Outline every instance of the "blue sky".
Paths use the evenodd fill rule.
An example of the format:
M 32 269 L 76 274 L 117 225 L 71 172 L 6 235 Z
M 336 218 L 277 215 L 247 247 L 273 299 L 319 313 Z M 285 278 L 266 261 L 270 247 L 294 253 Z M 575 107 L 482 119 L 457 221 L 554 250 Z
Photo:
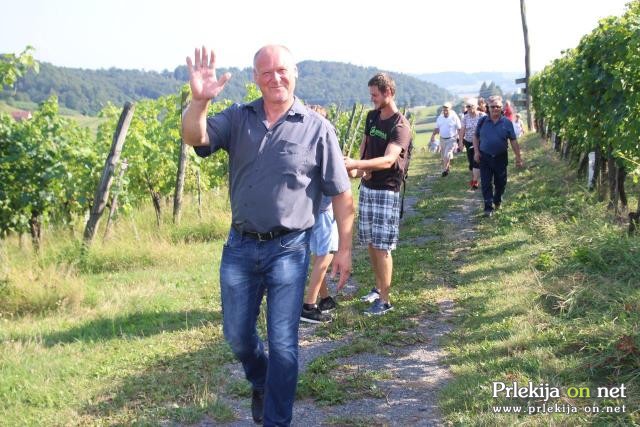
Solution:
M 19 1 L 3 1 L 3 23 L 0 27 L 0 53 L 18 53 L 27 45 L 34 45 L 36 59 L 62 66 L 96 69 L 113 67 L 130 69 L 171 70 L 184 63 L 185 57 L 192 54 L 194 47 L 203 44 L 216 50 L 219 66 L 250 67 L 254 52 L 265 43 L 287 44 L 298 60 L 330 60 L 409 73 L 449 71 L 524 71 L 524 51 L 519 0 L 469 0 L 408 2 L 372 0 L 339 0 L 274 2 L 250 0 L 239 1 L 185 0 L 167 2 L 160 0 L 23 0 Z M 533 67 L 536 71 L 561 54 L 562 50 L 576 46 L 582 35 L 591 31 L 602 17 L 623 14 L 627 0 L 586 1 L 526 0 Z

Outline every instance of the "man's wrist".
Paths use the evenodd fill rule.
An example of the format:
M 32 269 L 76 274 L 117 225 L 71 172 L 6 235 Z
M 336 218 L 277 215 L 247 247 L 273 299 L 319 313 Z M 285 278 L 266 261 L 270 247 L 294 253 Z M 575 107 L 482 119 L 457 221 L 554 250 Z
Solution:
M 208 107 L 211 101 L 210 99 L 192 99 L 190 103 L 194 108 L 203 109 L 208 109 Z

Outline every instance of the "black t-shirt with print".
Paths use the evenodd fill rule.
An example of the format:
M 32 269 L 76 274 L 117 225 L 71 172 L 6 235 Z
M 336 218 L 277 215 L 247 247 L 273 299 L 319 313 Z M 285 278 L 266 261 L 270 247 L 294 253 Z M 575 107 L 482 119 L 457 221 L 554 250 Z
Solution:
M 379 190 L 388 190 L 399 192 L 402 184 L 402 173 L 401 166 L 406 159 L 411 137 L 410 125 L 407 119 L 399 112 L 384 120 L 380 119 L 380 110 L 373 110 L 368 112 L 366 120 L 365 131 L 366 140 L 362 159 L 366 160 L 384 156 L 388 144 L 395 144 L 400 146 L 402 150 L 396 163 L 390 168 L 371 172 L 371 179 L 362 179 L 362 184 L 368 188 Z

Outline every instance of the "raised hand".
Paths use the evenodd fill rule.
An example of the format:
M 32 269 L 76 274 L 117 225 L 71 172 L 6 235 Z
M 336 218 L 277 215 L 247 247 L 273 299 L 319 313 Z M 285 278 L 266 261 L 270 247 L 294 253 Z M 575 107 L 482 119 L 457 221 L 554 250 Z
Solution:
M 186 61 L 189 73 L 191 91 L 193 100 L 206 101 L 216 97 L 223 89 L 226 83 L 231 77 L 231 73 L 226 73 L 218 80 L 216 76 L 215 65 L 215 55 L 213 51 L 209 53 L 203 45 L 202 50 L 196 48 L 194 56 L 195 64 L 192 61 L 190 57 L 186 57 Z

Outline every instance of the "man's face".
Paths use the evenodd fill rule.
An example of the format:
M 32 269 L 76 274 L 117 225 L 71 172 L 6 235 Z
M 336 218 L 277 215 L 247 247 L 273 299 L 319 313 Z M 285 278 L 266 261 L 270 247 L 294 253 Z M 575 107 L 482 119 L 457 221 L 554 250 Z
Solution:
M 496 119 L 500 117 L 502 112 L 502 103 L 498 101 L 494 101 L 489 105 L 491 118 Z
M 388 90 L 384 92 L 380 92 L 379 88 L 375 85 L 369 87 L 371 99 L 371 101 L 374 105 L 375 109 L 382 109 L 388 106 L 391 102 L 393 98 L 390 94 L 390 91 Z
M 445 118 L 447 118 L 449 115 L 449 108 L 447 107 L 443 107 L 442 109 L 442 113 Z
M 260 90 L 263 96 L 264 101 L 268 103 L 285 103 L 290 101 L 293 97 L 297 75 L 297 68 L 290 53 L 278 46 L 265 48 L 256 59 L 254 70 L 254 79 Z

